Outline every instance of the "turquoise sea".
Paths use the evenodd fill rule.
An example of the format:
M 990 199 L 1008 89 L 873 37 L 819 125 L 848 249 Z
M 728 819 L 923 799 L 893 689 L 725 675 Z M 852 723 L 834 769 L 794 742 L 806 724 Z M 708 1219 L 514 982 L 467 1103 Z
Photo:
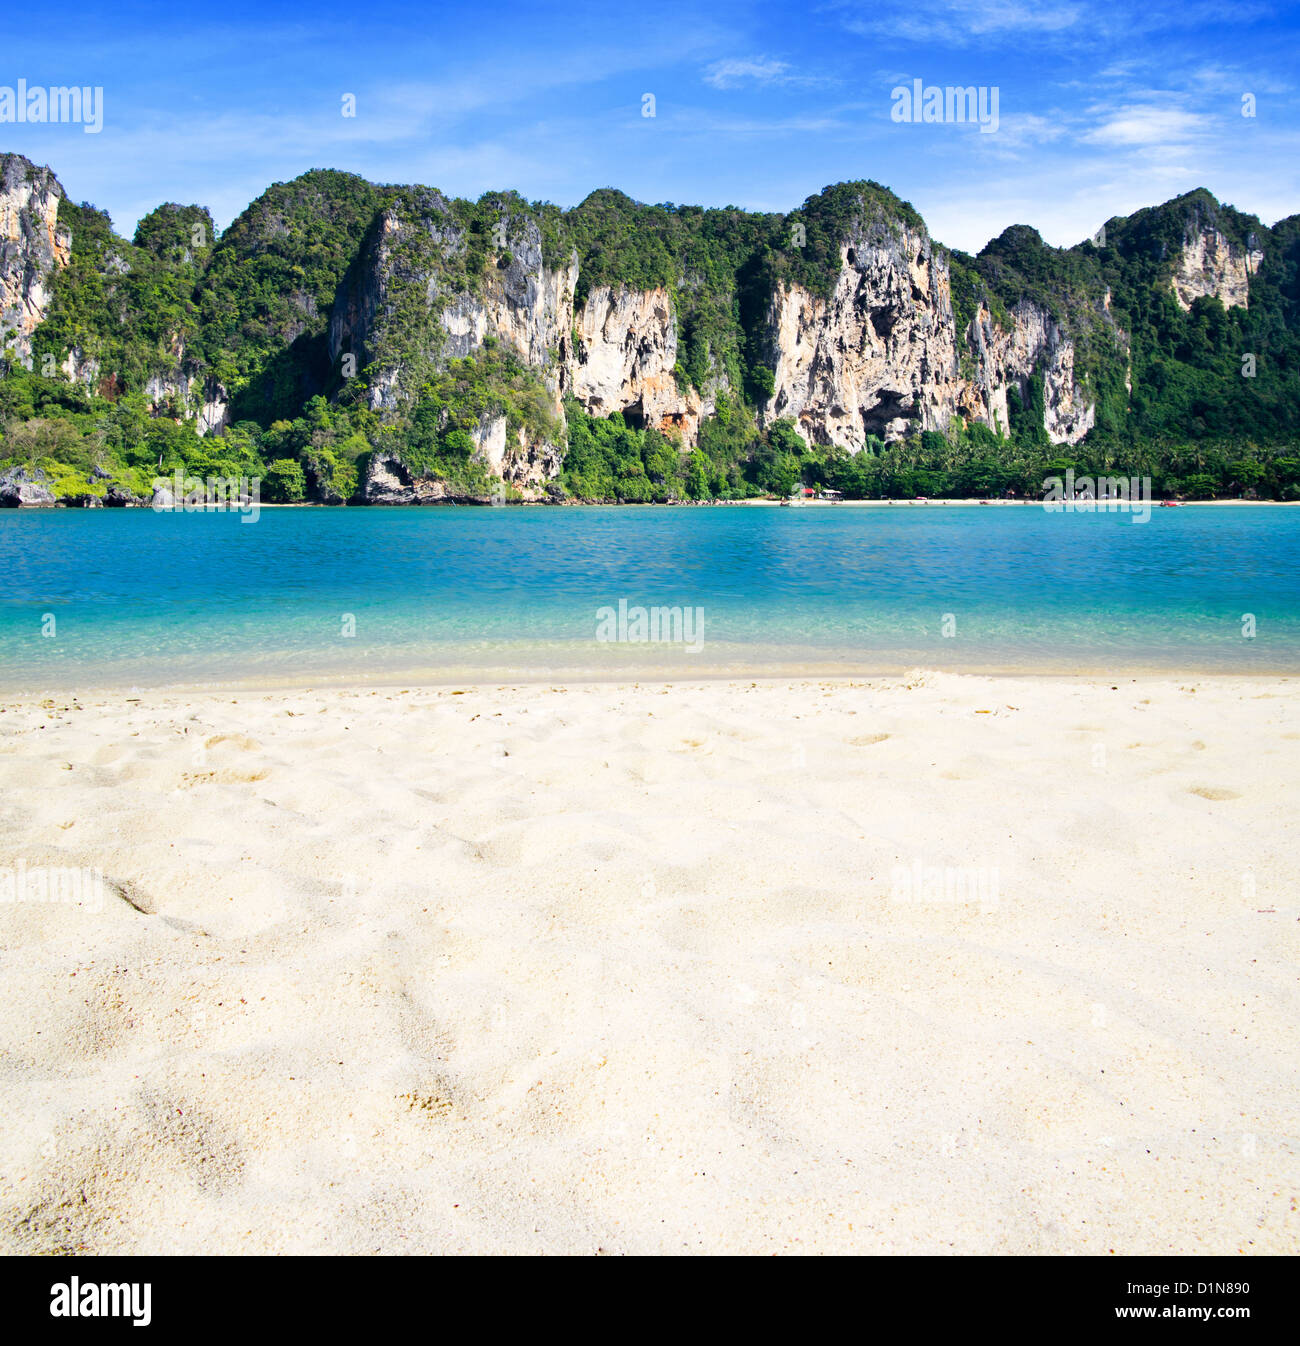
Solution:
M 0 511 L 0 687 L 30 691 L 133 685 L 490 679 L 787 673 L 872 674 L 921 666 L 956 670 L 1125 673 L 1152 670 L 1300 673 L 1300 508 L 1217 505 L 1154 510 L 1145 524 L 1123 515 L 1050 514 L 1038 506 L 901 505 L 882 507 L 264 509 L 254 524 L 235 514 L 134 511 Z M 636 634 L 635 608 L 681 607 L 699 622 L 686 642 L 602 640 L 598 611 L 621 603 L 629 615 L 622 634 Z M 620 634 L 606 613 L 604 635 Z

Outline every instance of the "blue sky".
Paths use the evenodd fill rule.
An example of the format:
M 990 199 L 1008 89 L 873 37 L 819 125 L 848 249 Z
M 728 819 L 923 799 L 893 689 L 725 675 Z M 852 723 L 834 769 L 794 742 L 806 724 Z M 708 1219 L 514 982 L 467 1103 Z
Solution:
M 1031 223 L 1055 244 L 1078 242 L 1106 219 L 1200 186 L 1269 222 L 1300 210 L 1300 13 L 1279 4 L 1003 0 L 829 0 L 804 7 L 733 0 L 539 4 L 497 0 L 451 5 L 247 4 L 231 0 L 204 13 L 171 4 L 84 5 L 72 0 L 53 9 L 17 6 L 6 15 L 0 86 L 103 85 L 105 129 L 89 136 L 78 126 L 0 124 L 0 146 L 53 166 L 70 196 L 107 208 L 122 233 L 162 200 L 208 205 L 222 228 L 270 183 L 318 166 L 347 169 L 381 182 L 422 182 L 465 197 L 506 186 L 568 207 L 599 186 L 615 186 L 640 199 L 785 211 L 834 180 L 874 177 L 917 205 L 939 240 L 974 252 L 1009 223 Z M 891 120 L 891 89 L 919 78 L 926 84 L 997 87 L 1000 123 L 996 135 L 968 125 L 899 124 Z M 1242 94 L 1254 94 L 1257 116 L 1242 117 Z M 356 95 L 356 117 L 342 116 L 343 94 Z M 655 117 L 642 116 L 644 94 L 655 95 Z

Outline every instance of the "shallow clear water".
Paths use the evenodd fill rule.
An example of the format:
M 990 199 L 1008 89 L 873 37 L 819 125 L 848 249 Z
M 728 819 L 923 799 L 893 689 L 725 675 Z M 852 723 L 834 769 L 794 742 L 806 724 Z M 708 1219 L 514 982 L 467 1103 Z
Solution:
M 900 506 L 891 507 L 749 508 L 265 509 L 255 524 L 226 513 L 156 514 L 150 511 L 0 511 L 0 686 L 33 690 L 106 685 L 375 677 L 450 678 L 810 671 L 871 674 L 916 666 L 987 670 L 1300 672 L 1300 509 L 1222 505 L 1154 511 L 1143 525 L 1121 515 L 1050 514 L 1038 507 Z M 702 615 L 702 644 L 600 641 L 597 609 L 681 605 Z M 1243 638 L 1244 614 L 1253 614 L 1256 635 Z

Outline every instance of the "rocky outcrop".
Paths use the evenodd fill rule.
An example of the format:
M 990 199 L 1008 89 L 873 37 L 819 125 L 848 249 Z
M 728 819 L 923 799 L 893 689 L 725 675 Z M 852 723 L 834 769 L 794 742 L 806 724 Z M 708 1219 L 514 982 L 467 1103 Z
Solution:
M 222 430 L 229 422 L 229 395 L 224 386 L 195 366 L 184 364 L 184 353 L 180 350 L 178 357 L 182 363 L 180 368 L 171 372 L 154 374 L 145 381 L 144 392 L 150 400 L 150 413 L 157 416 L 174 412 L 183 417 L 193 417 L 196 422 L 196 433 L 201 437 Z
M 602 416 L 621 411 L 637 427 L 651 426 L 666 434 L 680 436 L 687 445 L 695 443 L 701 419 L 714 412 L 713 398 L 704 399 L 695 388 L 681 389 L 673 372 L 678 358 L 678 334 L 672 298 L 665 289 L 638 290 L 625 287 L 599 286 L 590 292 L 574 324 L 574 343 L 565 371 L 565 387 L 591 416 Z
M 1011 326 L 1009 332 L 995 322 L 987 305 L 982 305 L 966 336 L 975 354 L 975 373 L 962 392 L 961 407 L 964 414 L 1005 436 L 1011 428 L 1007 394 L 1013 385 L 1024 399 L 1030 379 L 1041 368 L 1044 386 L 1044 426 L 1052 443 L 1078 443 L 1095 423 L 1095 405 L 1075 380 L 1075 346 L 1048 312 L 1024 299 L 1010 311 Z
M 1226 307 L 1248 307 L 1250 278 L 1258 269 L 1263 259 L 1263 253 L 1254 237 L 1248 237 L 1244 246 L 1231 240 L 1217 228 L 1196 219 L 1189 222 L 1181 251 L 1176 257 L 1172 285 L 1176 301 L 1183 310 L 1189 310 L 1195 298 L 1216 296 Z
M 483 418 L 471 433 L 475 448 L 475 455 L 490 473 L 517 487 L 525 498 L 539 498 L 546 482 L 559 475 L 563 451 L 548 439 L 532 435 L 522 425 L 511 434 L 506 414 L 489 414 Z
M 408 221 L 407 213 L 396 206 L 383 210 L 369 234 L 361 252 L 340 284 L 331 314 L 328 339 L 330 359 L 338 366 L 342 361 L 344 377 L 353 377 L 367 369 L 369 406 L 380 412 L 395 411 L 400 402 L 399 377 L 402 371 L 398 360 L 380 347 L 406 290 L 422 280 L 426 291 L 425 305 L 431 304 L 437 288 L 434 276 L 411 275 L 400 263 L 405 235 L 420 228 L 416 221 Z M 430 192 L 423 197 L 425 248 L 439 247 L 446 258 L 461 244 L 461 236 L 440 193 Z M 368 370 L 375 361 L 384 361 L 380 369 Z
M 338 363 L 351 354 L 357 372 L 366 371 L 369 403 L 373 410 L 390 414 L 412 398 L 421 369 L 442 370 L 493 341 L 510 349 L 539 375 L 557 431 L 549 438 L 522 427 L 510 434 L 505 413 L 488 413 L 471 432 L 478 457 L 492 473 L 529 494 L 559 473 L 564 421 L 562 402 L 572 337 L 576 256 L 561 266 L 547 266 L 540 229 L 532 219 L 503 215 L 504 247 L 488 255 L 483 283 L 471 288 L 459 281 L 458 270 L 469 242 L 440 193 L 423 191 L 383 212 L 359 261 L 340 288 L 330 323 L 330 357 Z M 398 457 L 374 456 L 361 494 L 381 503 L 425 503 L 449 498 L 440 483 L 416 481 Z
M 57 223 L 62 189 L 53 173 L 18 155 L 0 155 L 0 353 L 11 347 L 20 363 L 32 367 L 31 337 L 51 306 L 50 282 L 57 269 L 67 266 L 71 253 L 71 234 Z
M 377 505 L 490 504 L 492 499 L 489 493 L 467 494 L 448 485 L 444 480 L 412 472 L 397 453 L 377 451 L 370 456 L 362 481 L 360 494 L 363 503 Z
M 198 394 L 197 417 L 197 432 L 200 436 L 220 432 L 230 423 L 230 400 L 228 390 L 215 378 L 208 376 L 191 381 L 191 395 Z
M 835 444 L 857 453 L 871 436 L 892 441 L 911 430 L 944 429 L 957 408 L 961 386 L 947 262 L 925 234 L 881 217 L 855 229 L 841 247 L 841 268 L 829 300 L 816 296 L 798 284 L 775 294 L 768 319 L 775 390 L 763 410 L 764 422 L 791 417 L 811 443 Z
M 554 391 L 558 386 L 558 368 L 565 359 L 572 321 L 577 268 L 576 255 L 564 266 L 552 269 L 545 265 L 540 230 L 532 220 L 508 220 L 505 249 L 490 255 L 488 272 L 480 289 L 451 296 L 441 310 L 440 322 L 445 335 L 444 350 L 449 358 L 464 357 L 481 346 L 489 336 L 513 348 L 527 363 L 548 373 Z
M 52 278 L 70 262 L 74 240 L 71 231 L 57 222 L 62 188 L 49 168 L 38 168 L 20 155 L 0 155 L 0 351 L 9 346 L 23 365 L 32 368 L 32 335 L 50 311 Z M 172 369 L 157 372 L 144 383 L 154 415 L 173 402 L 196 416 L 199 435 L 215 432 L 228 424 L 229 402 L 227 391 L 196 364 L 186 361 L 184 351 L 178 344 Z M 99 360 L 76 347 L 66 352 L 59 367 L 67 379 L 84 387 L 88 392 L 114 400 L 122 392 L 119 372 L 102 370 Z M 99 270 L 107 277 L 126 275 L 132 268 L 125 243 L 102 256 Z M 173 208 L 188 216 L 191 208 Z
M 381 413 L 393 413 L 412 398 L 421 368 L 439 370 L 494 343 L 509 349 L 539 375 L 557 431 L 547 438 L 522 430 L 506 436 L 504 417 L 490 417 L 474 434 L 480 458 L 495 473 L 528 492 L 559 473 L 564 428 L 563 398 L 571 395 L 593 416 L 623 411 L 634 425 L 651 425 L 693 444 L 701 418 L 713 412 L 713 399 L 680 390 L 673 372 L 677 359 L 677 325 L 668 291 L 599 286 L 575 309 L 578 255 L 548 265 L 541 231 L 533 218 L 503 210 L 500 235 L 492 239 L 479 280 L 467 286 L 460 270 L 470 243 L 445 199 L 437 192 L 413 193 L 382 213 L 360 258 L 340 288 L 330 323 L 329 354 L 336 363 L 351 354 L 355 373 L 365 372 L 370 407 Z
M 38 469 L 31 471 L 24 467 L 19 466 L 10 468 L 0 474 L 0 508 L 35 507 L 48 507 L 57 504 L 56 498 L 49 487 L 49 479 L 45 473 Z
M 1109 422 L 1123 417 L 1124 338 L 1109 310 L 1108 284 L 1116 285 L 1118 313 L 1132 312 L 1131 287 L 1165 286 L 1185 311 L 1202 295 L 1242 308 L 1265 252 L 1277 257 L 1276 233 L 1200 191 L 1108 224 L 1102 241 L 1051 249 L 1028 226 L 1013 226 L 973 259 L 934 245 L 916 211 L 873 182 L 830 187 L 785 218 L 643 206 L 607 191 L 566 213 L 503 193 L 464 203 L 425 187 L 375 187 L 353 177 L 318 170 L 269 190 L 211 247 L 212 218 L 198 207 L 160 206 L 125 244 L 101 212 L 64 205 L 54 175 L 15 155 L 0 157 L 0 342 L 30 366 L 33 334 L 73 278 L 87 276 L 86 323 L 58 316 L 64 376 L 107 400 L 144 389 L 153 415 L 193 418 L 200 434 L 220 433 L 230 422 L 230 396 L 211 371 L 238 370 L 242 414 L 294 414 L 313 394 L 331 395 L 345 379 L 389 428 L 421 401 L 427 436 L 430 402 L 442 408 L 438 437 L 453 428 L 491 475 L 535 498 L 560 471 L 568 398 L 594 417 L 621 412 L 634 427 L 654 428 L 690 448 L 724 397 L 746 417 L 756 388 L 773 388 L 757 411 L 761 425 L 789 417 L 809 441 L 852 451 L 973 420 L 1006 434 L 1013 404 L 1041 388 L 1044 431 L 1054 444 L 1078 444 L 1096 424 L 1099 395 Z M 360 493 L 368 499 L 408 502 L 451 498 L 442 484 L 412 480 L 399 439 L 375 436 L 397 450 L 373 456 Z M 306 464 L 313 498 L 335 499 L 352 475 Z M 161 297 L 174 306 L 140 323 L 132 306 Z M 145 285 L 163 268 L 175 284 Z M 483 357 L 453 374 L 453 360 Z
M 635 427 L 651 426 L 692 446 L 715 398 L 678 383 L 678 331 L 673 295 L 663 287 L 595 286 L 575 312 L 576 258 L 560 269 L 546 266 L 540 233 L 532 220 L 509 220 L 507 242 L 479 288 L 451 288 L 447 278 L 467 241 L 443 197 L 430 193 L 384 213 L 363 258 L 341 290 L 331 323 L 331 354 L 336 360 L 350 352 L 366 372 L 372 409 L 394 412 L 412 395 L 411 376 L 421 365 L 438 370 L 494 341 L 510 348 L 543 377 L 561 426 L 563 397 L 571 396 L 592 416 L 623 413 Z M 921 229 L 879 213 L 855 222 L 841 245 L 839 273 L 828 296 L 797 285 L 778 285 L 769 305 L 766 342 L 775 384 L 761 419 L 792 418 L 810 441 L 860 451 L 872 437 L 889 442 L 917 430 L 944 430 L 958 413 L 1006 431 L 1008 390 L 1042 371 L 1047 432 L 1055 442 L 1077 442 L 1093 424 L 1094 408 L 1075 379 L 1075 343 L 1046 312 L 1027 302 L 1018 305 L 1005 332 L 984 307 L 968 332 L 957 332 L 947 257 Z M 479 459 L 492 474 L 534 493 L 560 469 L 561 455 L 555 442 L 508 431 L 505 414 L 489 413 L 472 433 Z M 371 495 L 410 499 L 410 483 L 380 479 L 397 469 L 376 460 Z M 393 342 L 398 316 L 409 333 L 413 311 L 424 318 L 418 348 Z
M 505 246 L 490 254 L 485 275 L 471 288 L 459 273 L 469 242 L 440 192 L 420 190 L 382 212 L 360 257 L 340 287 L 329 325 L 329 353 L 334 362 L 352 354 L 358 371 L 368 366 L 369 403 L 375 411 L 391 411 L 411 392 L 409 375 L 422 366 L 443 369 L 450 361 L 477 352 L 489 338 L 509 346 L 530 366 L 549 373 L 553 391 L 558 394 L 560 368 L 572 323 L 576 257 L 558 269 L 545 265 L 541 233 L 533 220 L 504 217 Z

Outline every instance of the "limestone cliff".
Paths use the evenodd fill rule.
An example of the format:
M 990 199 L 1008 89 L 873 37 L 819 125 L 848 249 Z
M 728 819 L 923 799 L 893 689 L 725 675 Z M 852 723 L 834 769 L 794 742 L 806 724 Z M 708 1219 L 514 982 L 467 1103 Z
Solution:
M 673 300 L 667 289 L 638 290 L 625 287 L 598 286 L 591 291 L 576 318 L 573 347 L 565 363 L 564 384 L 588 414 L 598 417 L 621 411 L 636 426 L 651 426 L 667 434 L 680 436 L 687 445 L 696 442 L 700 420 L 713 411 L 713 401 L 692 388 L 682 390 L 674 373 L 678 358 L 678 332 Z
M 491 474 L 519 488 L 525 498 L 538 498 L 542 493 L 538 488 L 559 475 L 564 451 L 554 438 L 529 434 L 526 425 L 511 429 L 506 414 L 488 414 L 470 433 L 475 445 L 475 454 Z
M 506 397 L 469 429 L 481 460 L 495 475 L 522 487 L 534 487 L 558 473 L 563 426 L 562 389 L 572 330 L 576 256 L 548 266 L 538 223 L 520 214 L 502 213 L 499 246 L 483 256 L 484 268 L 472 285 L 465 269 L 475 243 L 442 193 L 420 190 L 409 192 L 382 212 L 358 260 L 339 288 L 329 327 L 329 355 L 338 367 L 350 356 L 349 368 L 365 377 L 367 401 L 374 411 L 390 414 L 409 404 L 430 376 L 496 342 L 507 349 L 536 376 L 550 415 L 544 425 L 534 419 L 512 424 Z M 375 486 L 380 493 L 399 489 L 391 480 Z
M 982 303 L 975 318 L 961 331 L 953 309 L 948 259 L 923 232 L 890 219 L 878 219 L 866 228 L 858 226 L 843 245 L 841 270 L 829 300 L 798 286 L 782 287 L 773 297 L 769 320 L 775 391 L 762 410 L 764 421 L 792 417 L 809 441 L 860 451 L 869 436 L 888 442 L 917 430 L 944 430 L 956 414 L 975 420 L 1004 435 L 1009 429 L 1008 391 L 1014 386 L 1023 398 L 1030 378 L 1041 372 L 1044 384 L 1044 425 L 1052 442 L 1076 443 L 1094 424 L 1095 406 L 1075 377 L 1075 343 L 1045 309 L 1024 299 L 1012 308 L 1005 326 L 995 320 L 989 302 Z
M 1175 259 L 1172 284 L 1176 300 L 1182 309 L 1189 310 L 1195 298 L 1214 296 L 1226 307 L 1248 306 L 1250 277 L 1258 271 L 1264 255 L 1253 235 L 1243 244 L 1233 241 L 1217 228 L 1196 218 L 1190 222 L 1180 251 Z
M 975 357 L 975 374 L 964 386 L 960 400 L 962 413 L 1005 436 L 1011 428 L 1008 394 L 1012 387 L 1024 399 L 1030 378 L 1040 370 L 1043 376 L 1044 427 L 1052 443 L 1078 443 L 1093 426 L 1096 406 L 1075 380 L 1075 345 L 1048 312 L 1031 302 L 1023 299 L 1010 312 L 1011 323 L 1009 331 L 994 319 L 989 304 L 982 304 L 966 335 Z
M 56 285 L 63 284 L 77 248 L 83 266 L 84 280 L 98 288 L 98 310 L 77 341 L 53 357 L 53 367 L 91 394 L 114 402 L 124 390 L 123 366 L 127 361 L 117 332 L 143 316 L 136 309 L 138 291 L 131 283 L 144 267 L 183 269 L 189 279 L 199 273 L 198 249 L 183 250 L 175 263 L 113 235 L 106 217 L 90 208 L 67 205 L 65 215 L 80 222 L 75 228 L 59 220 L 62 188 L 49 168 L 38 168 L 19 155 L 0 158 L 0 350 L 9 345 L 23 365 L 33 368 L 33 335 L 54 309 Z M 187 333 L 172 329 L 150 353 L 150 367 L 135 386 L 148 397 L 151 414 L 194 418 L 200 436 L 220 429 L 228 422 L 228 392 L 187 349 Z M 203 222 L 205 239 L 212 238 L 211 216 L 195 207 L 162 206 L 142 223 L 142 230 L 156 218 L 174 218 L 175 228 L 187 230 L 191 219 Z
M 176 365 L 171 371 L 150 375 L 143 386 L 153 415 L 178 414 L 181 418 L 194 418 L 196 433 L 201 437 L 221 431 L 230 421 L 230 403 L 228 391 L 215 377 L 203 370 L 201 366 L 185 359 L 183 350 L 178 353 Z
M 564 465 L 566 405 L 662 432 L 689 450 L 724 401 L 727 414 L 705 458 L 731 434 L 737 455 L 750 453 L 751 414 L 762 428 L 787 417 L 810 442 L 855 451 L 968 422 L 1039 444 L 1031 414 L 1054 445 L 1123 432 L 1153 395 L 1131 387 L 1152 368 L 1149 349 L 1130 354 L 1123 323 L 1148 322 L 1151 295 L 1170 295 L 1185 312 L 1202 296 L 1218 297 L 1244 331 L 1268 305 L 1244 313 L 1257 272 L 1260 295 L 1287 293 L 1289 235 L 1220 204 L 1204 190 L 1108 223 L 1097 241 L 1054 249 L 1027 226 L 1012 226 L 973 258 L 934 243 L 914 209 L 874 182 L 839 183 L 787 215 L 640 204 L 607 189 L 568 211 L 501 192 L 465 202 L 424 187 L 382 187 L 326 169 L 271 187 L 220 236 L 200 206 L 164 205 L 143 220 L 129 244 L 100 210 L 66 201 L 52 172 L 13 155 L 0 157 L 0 344 L 29 368 L 36 360 L 108 403 L 142 393 L 153 416 L 190 420 L 198 434 L 222 433 L 233 422 L 256 422 L 268 440 L 308 414 L 313 397 L 335 402 L 342 429 L 311 429 L 312 477 L 371 500 L 478 498 L 502 482 L 539 499 Z M 284 432 L 287 453 L 304 456 L 302 429 Z M 1173 303 L 1160 301 L 1159 323 L 1182 326 Z
M 62 190 L 50 168 L 39 168 L 20 155 L 0 155 L 0 353 L 10 347 L 21 363 L 30 368 L 32 363 L 31 336 L 46 316 L 51 302 L 50 283 L 56 270 L 67 266 L 71 251 L 71 234 L 57 222 Z
M 842 245 L 840 273 L 829 300 L 815 296 L 802 286 L 781 287 L 773 297 L 769 318 L 769 343 L 774 373 L 774 391 L 763 410 L 764 421 L 793 418 L 810 441 L 860 451 L 869 435 L 889 441 L 912 429 L 944 429 L 956 409 L 960 387 L 955 328 L 946 260 L 923 232 L 884 218 L 856 227 Z

